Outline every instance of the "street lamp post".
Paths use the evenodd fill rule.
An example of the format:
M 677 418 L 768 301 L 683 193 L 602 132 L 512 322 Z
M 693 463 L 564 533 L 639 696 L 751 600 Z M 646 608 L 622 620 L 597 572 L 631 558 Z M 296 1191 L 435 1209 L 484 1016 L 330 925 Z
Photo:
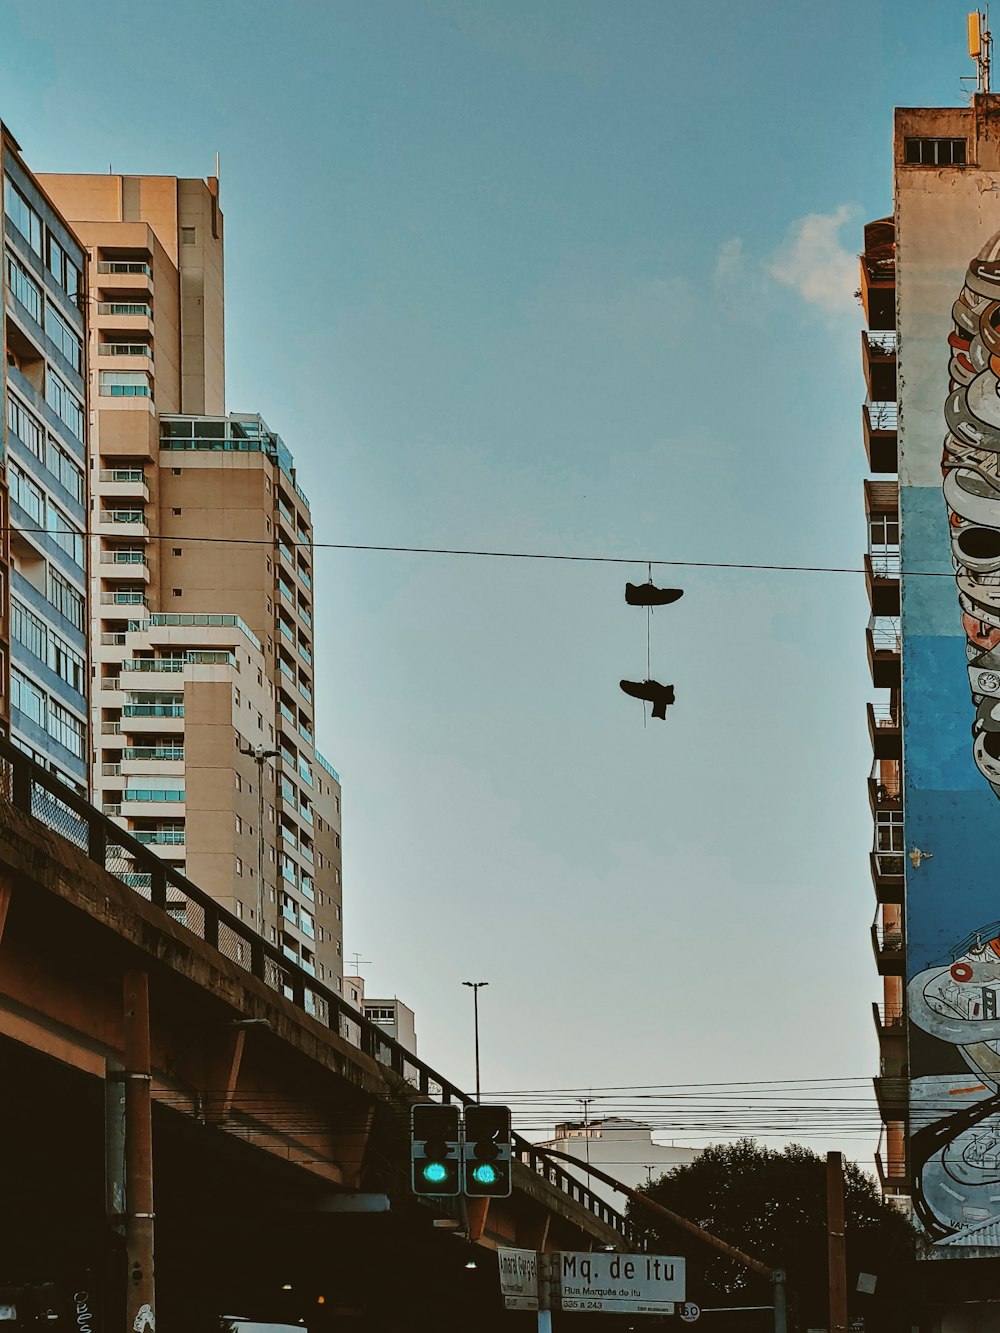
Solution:
M 475 1053 L 476 1100 L 478 1104 L 481 1100 L 480 1089 L 480 1063 L 479 1040 L 478 1003 L 478 990 L 490 983 L 486 981 L 473 982 L 469 981 L 463 981 L 463 985 L 473 989 L 474 997 L 474 1019 Z
M 266 938 L 265 927 L 264 849 L 264 815 L 263 772 L 266 759 L 279 757 L 279 751 L 264 749 L 262 745 L 244 747 L 237 745 L 240 754 L 253 758 L 258 768 L 258 931 L 262 938 Z

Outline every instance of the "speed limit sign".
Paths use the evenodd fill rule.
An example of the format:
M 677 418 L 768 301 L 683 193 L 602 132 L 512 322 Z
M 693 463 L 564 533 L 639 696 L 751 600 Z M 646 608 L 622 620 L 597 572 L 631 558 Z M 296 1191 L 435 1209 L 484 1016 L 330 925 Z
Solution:
M 689 1322 L 695 1322 L 700 1318 L 701 1310 L 700 1306 L 693 1302 L 686 1302 L 678 1306 L 678 1313 L 682 1321 Z

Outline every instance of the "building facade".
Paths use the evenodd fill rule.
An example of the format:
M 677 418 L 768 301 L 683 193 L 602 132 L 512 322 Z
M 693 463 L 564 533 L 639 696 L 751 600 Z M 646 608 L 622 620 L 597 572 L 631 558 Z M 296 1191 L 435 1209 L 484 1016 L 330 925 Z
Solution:
M 576 1158 L 583 1164 L 579 1170 L 567 1168 L 618 1211 L 628 1207 L 628 1196 L 587 1174 L 585 1164 L 591 1164 L 633 1189 L 646 1186 L 674 1168 L 694 1161 L 700 1155 L 700 1149 L 654 1143 L 649 1124 L 622 1117 L 611 1116 L 600 1119 L 556 1124 L 553 1138 L 541 1144 Z
M 911 1199 L 921 1258 L 1000 1260 L 1000 909 L 985 853 L 1000 830 L 1000 230 L 1000 96 L 978 93 L 967 108 L 897 110 L 894 139 L 894 211 L 865 229 L 861 295 L 866 316 L 864 433 L 872 479 L 865 483 L 870 535 L 866 567 L 872 614 L 867 651 L 881 702 L 868 708 L 875 760 L 869 787 L 876 830 L 871 862 L 878 908 L 871 936 L 885 994 L 876 1011 L 882 1067 L 875 1086 L 886 1131 L 880 1169 L 885 1189 Z M 968 1265 L 960 1265 L 963 1299 L 973 1295 Z M 938 1285 L 945 1299 L 950 1264 L 941 1264 Z
M 87 511 L 87 351 L 86 252 L 22 157 L 13 136 L 0 124 L 0 161 L 3 178 L 1 233 L 4 310 L 2 379 L 4 487 L 0 493 L 3 533 L 0 556 L 4 571 L 0 602 L 3 720 L 15 742 L 83 795 L 89 791 Z
M 340 781 L 314 744 L 313 558 L 311 514 L 289 450 L 257 415 L 225 412 L 223 221 L 216 182 L 150 176 L 43 176 L 89 253 L 90 373 L 94 417 L 90 445 L 93 504 L 91 576 L 95 801 L 110 815 L 324 982 L 342 988 Z

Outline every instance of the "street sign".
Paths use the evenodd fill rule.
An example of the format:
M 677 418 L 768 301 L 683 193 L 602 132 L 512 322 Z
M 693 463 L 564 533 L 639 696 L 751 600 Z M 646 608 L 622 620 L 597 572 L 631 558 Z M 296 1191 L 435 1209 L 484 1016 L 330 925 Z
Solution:
M 678 1257 L 597 1251 L 593 1252 L 561 1252 L 554 1257 L 553 1306 L 565 1312 L 571 1311 L 675 1314 L 675 1304 L 685 1300 L 685 1259 Z
M 537 1311 L 539 1307 L 538 1277 L 539 1255 L 533 1250 L 507 1248 L 498 1248 L 498 1256 L 501 1294 L 507 1310 Z
M 682 1321 L 687 1322 L 695 1322 L 700 1318 L 701 1312 L 701 1307 L 693 1302 L 685 1302 L 677 1307 L 677 1313 Z

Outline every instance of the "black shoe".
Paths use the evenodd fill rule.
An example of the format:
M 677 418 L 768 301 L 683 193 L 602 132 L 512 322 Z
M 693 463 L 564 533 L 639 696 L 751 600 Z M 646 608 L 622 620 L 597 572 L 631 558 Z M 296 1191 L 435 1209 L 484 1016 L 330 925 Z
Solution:
M 653 607 L 669 604 L 676 601 L 683 596 L 683 589 L 659 588 L 650 583 L 636 585 L 625 583 L 625 599 L 628 605 Z
M 620 685 L 621 690 L 630 696 L 650 702 L 653 706 L 652 711 L 652 717 L 665 720 L 667 706 L 674 704 L 675 700 L 675 694 L 673 685 L 663 685 L 653 680 L 647 680 L 643 682 L 636 682 L 621 680 Z

